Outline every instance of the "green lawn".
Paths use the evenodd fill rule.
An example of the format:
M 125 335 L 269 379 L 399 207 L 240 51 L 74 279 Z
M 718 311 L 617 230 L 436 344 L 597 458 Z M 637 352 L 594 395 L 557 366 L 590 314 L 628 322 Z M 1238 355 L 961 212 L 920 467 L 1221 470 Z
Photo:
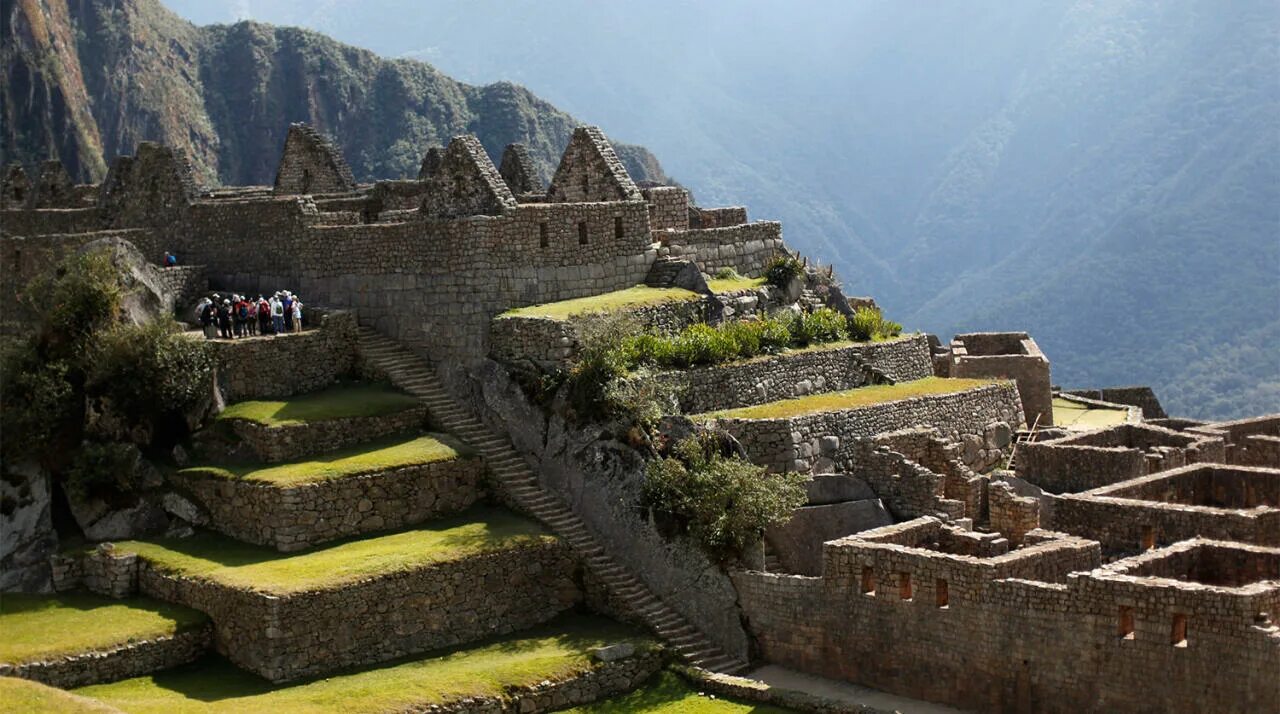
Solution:
M 735 292 L 762 287 L 767 281 L 765 277 L 756 278 L 744 277 L 740 276 L 735 278 L 713 279 L 708 281 L 708 286 L 713 293 L 721 294 Z
M 569 317 L 598 313 L 608 313 L 630 308 L 635 308 L 672 302 L 697 300 L 702 297 L 695 292 L 679 288 L 657 288 L 645 286 L 637 286 L 627 289 L 586 297 L 513 309 L 504 313 L 498 317 L 540 317 L 566 321 Z
M 295 554 L 283 554 L 271 548 L 247 544 L 217 534 L 201 532 L 189 538 L 118 542 L 116 550 L 137 553 L 158 569 L 214 582 L 230 587 L 279 594 L 336 587 L 373 576 L 416 569 L 434 563 L 461 559 L 477 554 L 541 543 L 555 538 L 533 522 L 502 509 L 478 506 L 451 518 L 435 520 L 424 526 L 379 536 L 354 539 Z
M 380 416 L 394 413 L 421 405 L 420 401 L 414 397 L 382 384 L 352 384 L 335 386 L 324 390 L 279 400 L 252 400 L 230 405 L 218 415 L 218 419 L 243 419 L 269 426 L 276 426 L 341 418 Z
M 1056 397 L 1052 401 L 1054 425 L 1071 430 L 1080 431 L 1094 430 L 1125 423 L 1128 413 L 1125 409 L 1092 408 L 1087 405 Z
M 29 680 L 10 677 L 0 677 L 0 711 L 13 714 L 119 714 L 119 710 L 97 701 Z
M 927 377 L 923 379 L 891 385 L 876 385 L 835 392 L 816 394 L 798 398 L 782 400 L 755 406 L 713 412 L 700 415 L 696 418 L 719 418 L 764 419 L 785 418 L 822 412 L 850 409 L 926 395 L 947 394 L 960 392 L 994 383 L 996 380 Z
M 299 684 L 273 685 L 213 656 L 194 664 L 149 676 L 75 690 L 135 714 L 182 712 L 274 712 L 278 713 L 377 712 L 423 710 L 431 704 L 478 696 L 503 696 L 507 687 L 531 685 L 547 680 L 559 680 L 593 668 L 591 649 L 627 639 L 642 648 L 651 647 L 653 641 L 617 623 L 594 616 L 568 615 L 531 629 L 441 653 L 357 671 L 350 671 Z
M 31 595 L 6 593 L 0 596 L 0 662 L 15 663 L 38 661 L 60 656 L 107 649 L 134 641 L 170 635 L 202 625 L 208 619 L 204 614 L 182 607 L 142 598 L 119 600 L 86 593 L 68 593 L 56 595 Z
M 283 487 L 316 482 L 358 474 L 379 472 L 407 466 L 455 459 L 466 452 L 465 447 L 451 437 L 439 433 L 413 437 L 399 437 L 332 452 L 303 461 L 272 465 L 204 465 L 181 469 L 180 474 L 212 476 L 274 485 Z
M 647 685 L 628 694 L 605 701 L 568 710 L 575 714 L 630 714 L 634 713 L 667 714 L 785 714 L 788 710 L 764 704 L 746 703 L 700 694 L 696 688 L 674 673 L 665 671 Z

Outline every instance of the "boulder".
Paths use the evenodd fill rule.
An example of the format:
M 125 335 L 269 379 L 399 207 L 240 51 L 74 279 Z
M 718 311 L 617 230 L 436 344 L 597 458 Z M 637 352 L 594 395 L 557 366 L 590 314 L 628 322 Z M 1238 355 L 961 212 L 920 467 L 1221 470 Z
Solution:
M 124 281 L 125 293 L 122 304 L 122 316 L 125 321 L 135 324 L 144 324 L 160 316 L 173 315 L 175 295 L 167 288 L 159 267 L 150 263 L 131 242 L 117 237 L 108 237 L 89 242 L 81 247 L 78 252 L 84 254 L 103 252 L 107 253 Z
M 0 476 L 0 591 L 47 592 L 51 589 L 51 574 L 48 558 L 57 551 L 58 540 L 51 521 L 51 487 L 49 475 L 31 463 L 6 464 Z

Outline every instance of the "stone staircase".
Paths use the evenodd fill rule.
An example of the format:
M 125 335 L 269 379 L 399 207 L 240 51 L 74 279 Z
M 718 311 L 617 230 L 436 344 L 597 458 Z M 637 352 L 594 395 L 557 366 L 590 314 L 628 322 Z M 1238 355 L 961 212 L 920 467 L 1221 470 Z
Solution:
M 567 542 L 583 563 L 629 611 L 639 618 L 688 664 L 715 672 L 735 674 L 747 670 L 747 663 L 724 653 L 683 617 L 652 593 L 644 583 L 609 556 L 580 519 L 556 497 L 543 489 L 534 473 L 504 435 L 496 434 L 455 402 L 428 363 L 400 344 L 366 326 L 359 329 L 360 348 L 365 360 L 388 376 L 396 386 L 421 399 L 438 425 L 465 441 L 480 453 L 492 474 L 515 505 L 546 525 Z

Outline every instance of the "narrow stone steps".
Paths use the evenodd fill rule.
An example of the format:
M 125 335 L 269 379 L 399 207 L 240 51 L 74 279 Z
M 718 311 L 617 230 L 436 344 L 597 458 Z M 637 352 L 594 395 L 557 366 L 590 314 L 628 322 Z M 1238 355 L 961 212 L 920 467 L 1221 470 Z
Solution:
M 387 375 L 396 386 L 418 397 L 444 428 L 473 447 L 484 457 L 490 472 L 519 507 L 545 523 L 564 540 L 615 596 L 624 603 L 689 664 L 718 672 L 742 672 L 748 664 L 721 651 L 693 625 L 651 592 L 643 582 L 615 561 L 595 539 L 580 519 L 555 496 L 544 489 L 527 463 L 504 435 L 495 433 L 473 416 L 464 411 L 446 391 L 433 370 L 408 349 L 368 327 L 360 327 L 358 333 L 361 351 L 367 361 Z

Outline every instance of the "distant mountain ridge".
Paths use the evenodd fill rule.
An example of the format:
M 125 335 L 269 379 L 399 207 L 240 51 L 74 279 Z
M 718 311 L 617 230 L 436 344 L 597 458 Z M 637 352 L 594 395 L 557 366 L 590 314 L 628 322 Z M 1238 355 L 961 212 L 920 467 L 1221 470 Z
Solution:
M 358 180 L 415 177 L 426 148 L 460 134 L 475 133 L 495 159 L 509 142 L 525 143 L 539 171 L 548 179 L 574 126 L 581 122 L 509 81 L 477 86 L 457 82 L 421 61 L 384 59 L 369 51 L 345 45 L 313 31 L 248 22 L 199 27 L 178 17 L 155 0 L 2 0 L 3 60 L 3 161 L 28 163 L 59 157 L 78 182 L 100 181 L 112 157 L 132 153 L 140 140 L 158 141 L 184 150 L 203 185 L 271 184 L 289 122 L 307 121 L 336 139 Z M 640 146 L 614 144 L 636 180 L 665 180 L 657 158 Z

